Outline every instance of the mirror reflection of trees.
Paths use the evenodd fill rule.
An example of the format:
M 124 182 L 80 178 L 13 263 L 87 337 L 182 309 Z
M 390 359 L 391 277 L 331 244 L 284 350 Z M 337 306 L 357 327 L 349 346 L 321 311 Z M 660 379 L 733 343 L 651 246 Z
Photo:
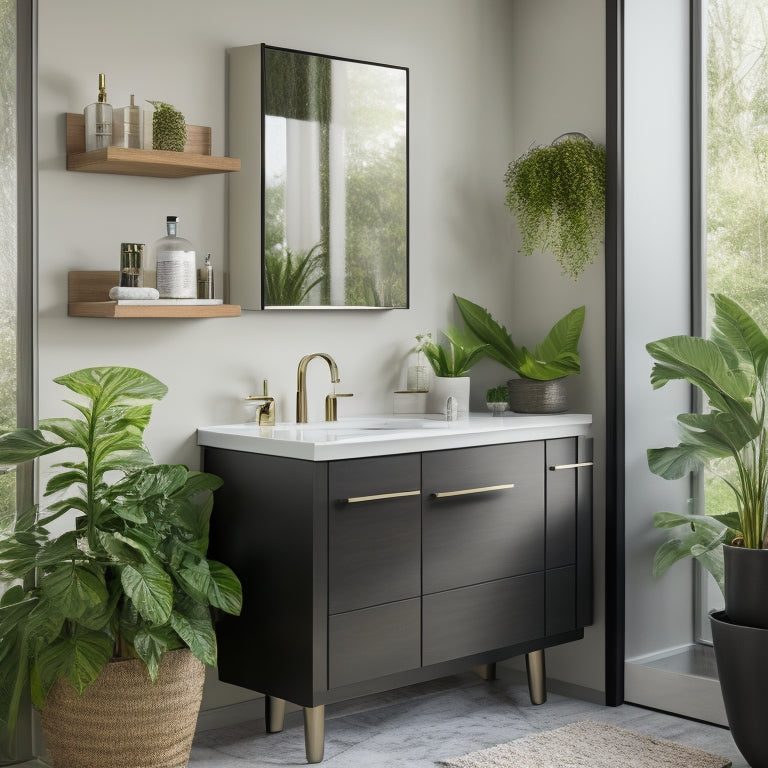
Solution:
M 266 47 L 264 57 L 264 284 L 264 306 L 407 306 L 407 74 L 403 69 L 333 59 Z M 301 295 L 301 301 L 284 304 L 283 300 Z

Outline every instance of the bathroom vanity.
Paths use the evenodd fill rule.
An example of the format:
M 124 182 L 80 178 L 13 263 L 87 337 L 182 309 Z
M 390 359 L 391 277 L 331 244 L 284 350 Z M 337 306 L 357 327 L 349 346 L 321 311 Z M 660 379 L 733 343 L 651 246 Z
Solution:
M 267 729 L 281 730 L 285 700 L 304 707 L 308 762 L 322 760 L 324 705 L 477 667 L 489 675 L 496 661 L 527 653 L 532 701 L 545 701 L 543 649 L 581 638 L 592 617 L 591 416 L 576 414 L 495 417 L 473 414 L 456 422 L 388 417 L 269 427 L 247 424 L 198 429 L 198 443 L 204 447 L 204 468 L 225 480 L 216 495 L 209 555 L 232 566 L 244 585 L 241 617 L 224 616 L 217 625 L 220 679 L 267 695 Z

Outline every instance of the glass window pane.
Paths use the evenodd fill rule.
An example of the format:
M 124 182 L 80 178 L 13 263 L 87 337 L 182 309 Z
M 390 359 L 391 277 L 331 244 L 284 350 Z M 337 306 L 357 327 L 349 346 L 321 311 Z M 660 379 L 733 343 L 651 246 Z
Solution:
M 17 223 L 17 142 L 16 75 L 17 70 L 16 25 L 16 0 L 0 0 L 0 432 L 15 427 L 17 422 Z M 6 472 L 0 467 L 0 529 L 5 528 L 12 520 L 15 513 L 16 499 L 15 472 Z

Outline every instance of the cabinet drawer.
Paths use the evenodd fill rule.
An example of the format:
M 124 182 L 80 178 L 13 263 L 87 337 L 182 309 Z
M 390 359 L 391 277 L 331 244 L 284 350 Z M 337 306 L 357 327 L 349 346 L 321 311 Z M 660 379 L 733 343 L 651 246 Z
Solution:
M 428 665 L 508 646 L 542 637 L 545 629 L 545 580 L 542 572 L 423 596 L 423 665 Z
M 544 442 L 499 445 L 426 453 L 423 457 L 422 511 L 423 563 L 423 590 L 425 594 L 536 571 L 543 570 L 545 553 L 544 466 Z
M 329 689 L 412 669 L 420 667 L 420 600 L 417 598 L 331 616 L 329 621 Z
M 331 463 L 329 470 L 329 613 L 335 614 L 375 605 L 416 597 L 420 594 L 420 531 L 421 525 L 420 470 L 421 462 L 418 453 Z

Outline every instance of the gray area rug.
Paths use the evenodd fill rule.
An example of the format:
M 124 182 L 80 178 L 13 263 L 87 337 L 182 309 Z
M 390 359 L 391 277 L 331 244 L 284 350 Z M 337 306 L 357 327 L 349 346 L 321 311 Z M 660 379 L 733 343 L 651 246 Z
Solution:
M 597 721 L 582 721 L 549 731 L 538 733 L 504 744 L 440 762 L 449 768 L 727 768 L 732 765 L 730 760 L 698 749 L 667 741 L 646 736 Z

